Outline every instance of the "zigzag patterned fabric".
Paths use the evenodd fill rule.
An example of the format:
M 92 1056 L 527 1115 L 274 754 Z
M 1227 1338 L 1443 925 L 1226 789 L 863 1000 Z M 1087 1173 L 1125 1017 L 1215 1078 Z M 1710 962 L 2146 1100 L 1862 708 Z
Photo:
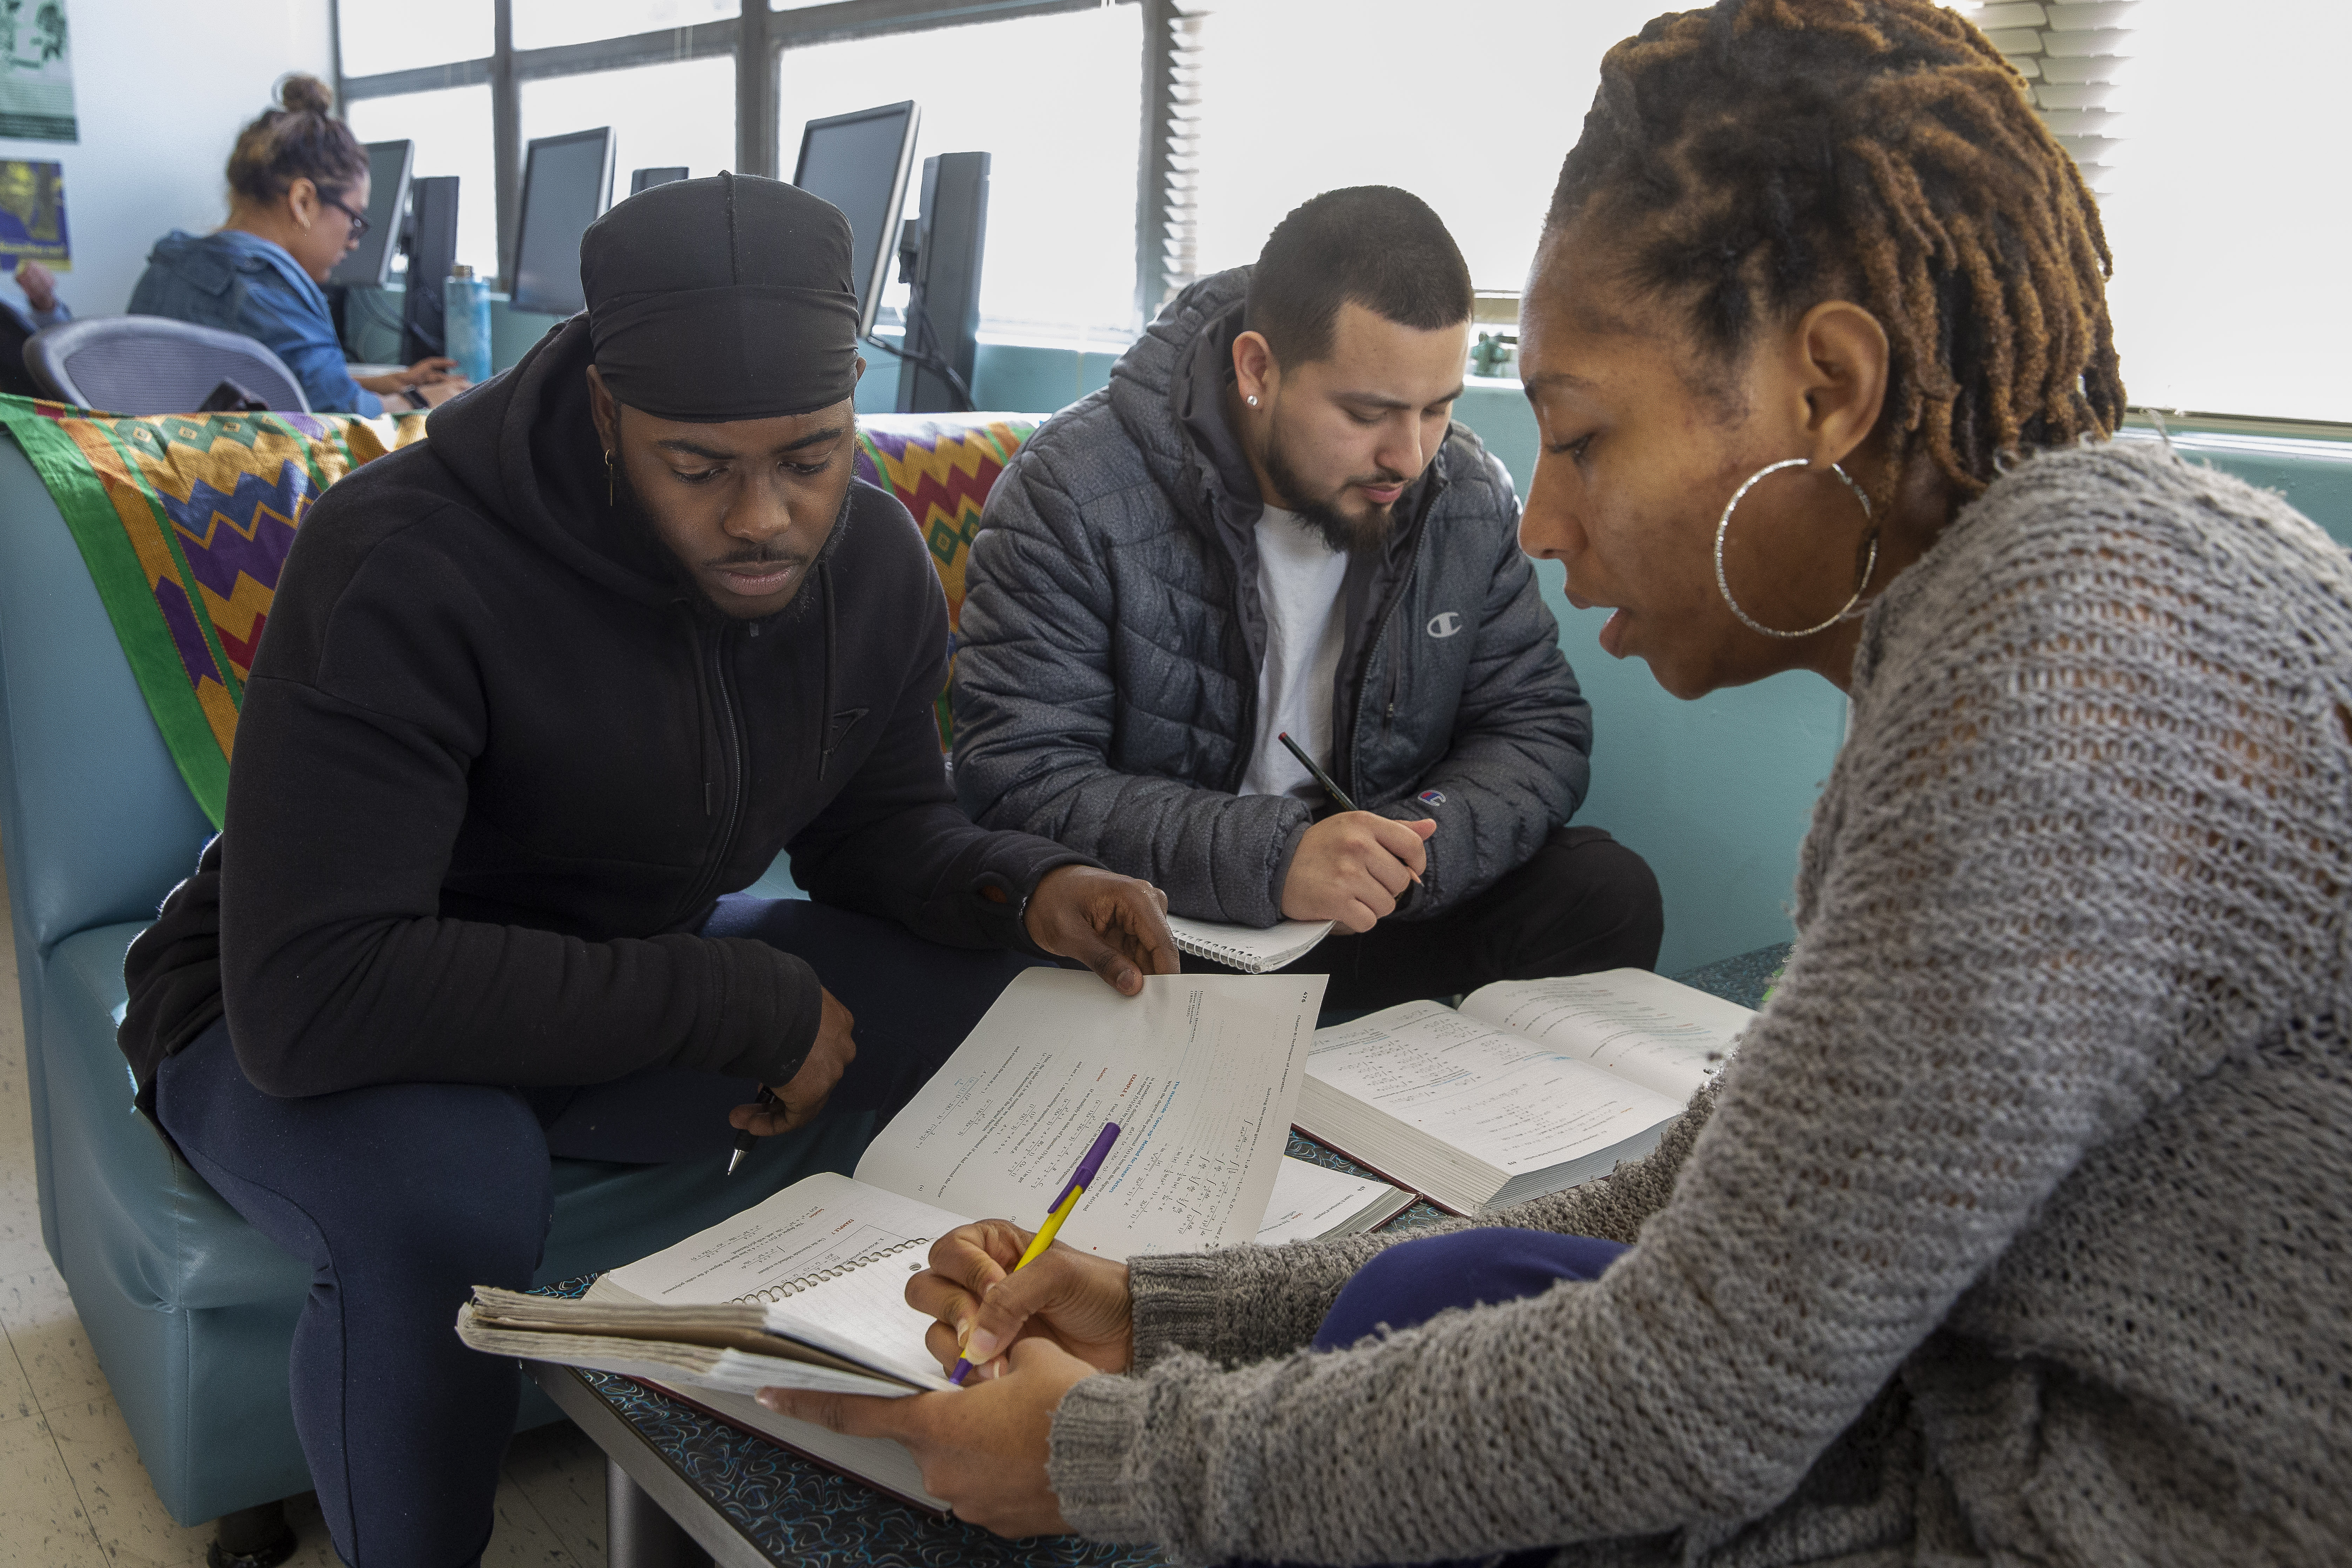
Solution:
M 194 796 L 215 826 L 222 824 L 237 711 L 286 556 L 302 520 L 324 487 L 375 457 L 425 437 L 424 414 L 382 418 L 285 413 L 118 416 L 0 395 L 0 415 L 46 483 L 79 547 L 156 723 Z M 861 421 L 856 475 L 896 495 L 912 514 L 930 550 L 950 608 L 951 640 L 964 598 L 963 570 L 990 486 L 1041 422 L 1034 416 L 984 414 L 950 416 L 882 416 Z M 944 751 L 953 735 L 949 697 L 943 690 L 935 709 Z
M 349 416 L 268 413 L 118 417 L 24 398 L 0 396 L 0 416 L 44 480 L 76 541 L 155 721 L 193 795 L 217 827 L 222 822 L 237 712 L 282 567 L 297 530 L 320 491 L 352 468 L 425 436 L 423 414 L 370 420 Z
M 907 507 L 928 544 L 947 599 L 950 622 L 950 689 L 952 683 L 953 651 L 964 595 L 964 571 L 987 494 L 1011 457 L 1033 436 L 1042 421 L 1032 415 L 970 414 L 940 418 L 917 415 L 861 417 L 856 476 L 891 492 Z M 943 689 L 935 704 L 943 752 L 952 747 L 952 718 L 949 690 Z

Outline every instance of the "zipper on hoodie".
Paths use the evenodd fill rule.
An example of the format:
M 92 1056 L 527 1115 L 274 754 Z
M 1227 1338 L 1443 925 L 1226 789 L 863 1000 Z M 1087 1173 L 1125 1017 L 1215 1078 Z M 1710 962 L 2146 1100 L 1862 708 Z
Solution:
M 723 871 L 740 825 L 747 763 L 743 752 L 742 727 L 737 710 L 735 691 L 726 671 L 726 630 L 724 626 L 708 641 L 707 654 L 702 628 L 688 612 L 688 625 L 699 678 L 708 679 L 721 745 L 722 773 L 719 781 L 704 779 L 705 816 L 713 815 L 713 784 L 717 783 L 724 806 L 723 820 L 711 855 L 706 861 L 676 918 L 684 919 L 700 908 Z

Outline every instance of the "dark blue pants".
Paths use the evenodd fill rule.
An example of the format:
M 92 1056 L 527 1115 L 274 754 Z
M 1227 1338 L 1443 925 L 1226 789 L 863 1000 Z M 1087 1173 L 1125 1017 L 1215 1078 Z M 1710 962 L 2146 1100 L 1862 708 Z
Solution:
M 1414 1327 L 1451 1308 L 1492 1305 L 1542 1294 L 1562 1280 L 1593 1280 L 1627 1247 L 1621 1244 L 1596 1238 L 1505 1227 L 1479 1227 L 1400 1244 L 1379 1254 L 1349 1280 L 1327 1314 L 1312 1343 L 1318 1351 L 1346 1349 L 1372 1335 Z M 1523 1552 L 1430 1566 L 1433 1568 L 1462 1568 L 1493 1563 L 1499 1568 L 1535 1568 L 1553 1555 L 1554 1548 L 1543 1547 Z
M 247 1221 L 310 1266 L 313 1282 L 295 1331 L 289 1366 L 295 1424 L 339 1555 L 361 1568 L 450 1568 L 477 1561 L 490 1533 L 499 1466 L 516 1413 L 520 1386 L 514 1363 L 465 1350 L 451 1330 L 458 1307 L 474 1283 L 527 1289 L 540 1260 L 552 1212 L 550 1156 L 636 1163 L 705 1159 L 720 1167 L 736 1137 L 726 1112 L 755 1097 L 756 1085 L 709 1074 L 655 1069 L 606 1084 L 534 1089 L 434 1083 L 387 1085 L 300 1100 L 274 1100 L 255 1089 L 237 1066 L 224 1022 L 164 1063 L 158 1080 L 157 1116 L 193 1165 Z M 803 957 L 856 1016 L 859 1056 L 822 1118 L 787 1138 L 770 1140 L 738 1179 L 746 1205 L 806 1173 L 850 1170 L 883 1119 L 947 1057 L 1027 961 L 1004 952 L 943 949 L 894 924 L 809 903 L 725 899 L 706 933 L 759 938 Z

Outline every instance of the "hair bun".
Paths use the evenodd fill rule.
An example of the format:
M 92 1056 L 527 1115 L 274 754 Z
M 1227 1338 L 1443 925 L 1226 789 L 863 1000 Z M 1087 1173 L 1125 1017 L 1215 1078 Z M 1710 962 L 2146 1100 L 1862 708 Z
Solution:
M 332 95 L 327 84 L 317 77 L 305 73 L 292 73 L 282 79 L 278 85 L 278 100 L 287 111 L 327 115 L 332 107 Z

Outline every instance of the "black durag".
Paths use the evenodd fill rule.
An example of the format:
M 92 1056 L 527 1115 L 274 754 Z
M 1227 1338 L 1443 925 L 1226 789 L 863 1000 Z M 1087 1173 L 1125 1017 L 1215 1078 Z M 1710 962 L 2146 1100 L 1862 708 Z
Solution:
M 614 206 L 584 231 L 581 260 L 594 363 L 608 390 L 622 404 L 667 420 L 712 423 L 809 413 L 851 398 L 856 384 L 858 304 L 851 281 L 852 233 L 842 212 L 816 196 L 775 180 L 725 174 L 654 186 Z

